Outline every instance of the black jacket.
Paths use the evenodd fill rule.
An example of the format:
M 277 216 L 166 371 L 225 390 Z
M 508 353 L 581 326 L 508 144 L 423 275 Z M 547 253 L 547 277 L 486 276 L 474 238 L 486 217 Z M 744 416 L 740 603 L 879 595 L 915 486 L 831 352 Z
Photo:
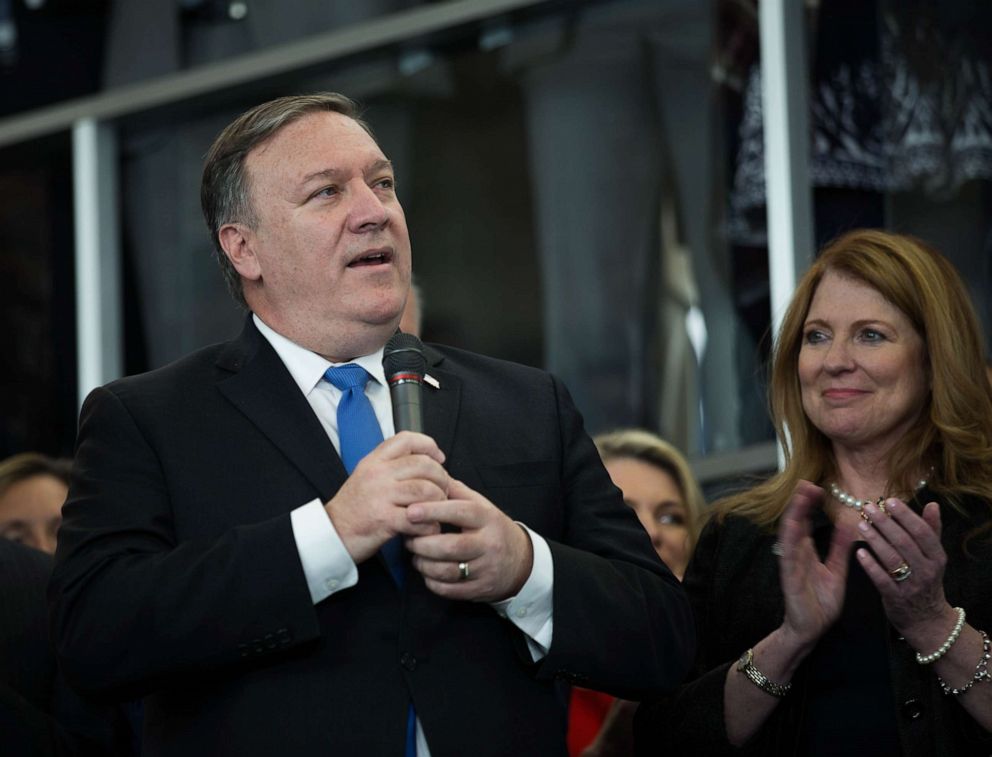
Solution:
M 749 743 L 737 751 L 726 739 L 723 697 L 726 673 L 743 652 L 780 626 L 784 613 L 777 558 L 771 549 L 777 537 L 746 519 L 729 515 L 721 525 L 712 520 L 703 531 L 683 581 L 696 617 L 699 645 L 691 679 L 669 698 L 641 707 L 635 720 L 639 755 L 758 755 L 770 757 L 801 754 L 797 747 L 805 697 L 805 661 L 796 672 L 792 690 Z M 942 693 L 932 669 L 915 663 L 915 651 L 891 629 L 886 640 L 899 739 L 907 757 L 962 757 L 992 754 L 992 734 L 986 733 L 956 701 Z M 948 603 L 965 609 L 969 625 L 992 633 L 992 544 L 971 542 L 971 558 L 962 551 L 962 537 L 978 523 L 989 520 L 989 508 L 971 499 L 966 504 L 967 517 L 941 502 L 942 542 L 948 556 L 944 585 Z M 832 527 L 824 514 L 818 511 L 814 520 L 814 541 L 825 552 Z M 924 488 L 911 505 L 918 509 L 935 497 Z
M 694 649 L 691 615 L 681 587 L 655 556 L 646 535 L 613 487 L 562 384 L 540 371 L 453 350 L 431 351 L 428 370 L 441 387 L 424 389 L 425 428 L 446 454 L 449 472 L 548 539 L 554 560 L 554 638 L 549 656 L 534 666 L 519 631 L 484 604 L 447 601 L 429 592 L 415 573 L 400 593 L 379 557 L 359 565 L 359 583 L 313 606 L 290 527 L 290 511 L 314 498 L 329 499 L 347 478 L 342 463 L 309 406 L 273 349 L 249 321 L 238 340 L 201 351 L 161 370 L 113 383 L 92 393 L 83 407 L 74 476 L 64 516 L 52 593 L 55 636 L 68 678 L 80 687 L 118 697 L 145 695 L 145 755 L 401 755 L 407 706 L 412 696 L 433 755 L 563 755 L 565 718 L 555 680 L 577 681 L 631 697 L 673 688 L 686 671 Z

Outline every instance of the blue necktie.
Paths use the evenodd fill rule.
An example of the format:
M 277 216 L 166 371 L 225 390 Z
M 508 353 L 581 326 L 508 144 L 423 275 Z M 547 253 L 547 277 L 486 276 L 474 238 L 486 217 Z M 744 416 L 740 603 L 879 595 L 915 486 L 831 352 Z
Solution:
M 383 436 L 372 406 L 364 390 L 371 375 L 359 365 L 351 363 L 327 369 L 324 374 L 325 379 L 343 392 L 337 408 L 337 418 L 341 459 L 349 476 L 361 459 L 383 441 Z M 399 587 L 403 587 L 406 573 L 402 551 L 401 537 L 397 536 L 385 543 L 381 549 L 393 578 Z M 416 714 L 411 702 L 408 712 L 406 728 L 405 757 L 416 757 Z
M 351 363 L 327 369 L 324 374 L 325 379 L 343 392 L 338 405 L 337 416 L 341 459 L 348 473 L 351 474 L 362 458 L 383 441 L 383 436 L 372 406 L 364 390 L 371 375 L 359 365 Z M 381 549 L 393 578 L 401 588 L 404 584 L 406 571 L 402 551 L 401 537 L 397 536 L 385 543 Z
M 344 365 L 328 368 L 324 374 L 325 379 L 343 392 L 337 410 L 337 417 L 341 457 L 347 471 L 350 475 L 362 458 L 383 441 L 383 436 L 373 409 L 364 391 L 370 376 L 360 365 L 350 363 Z

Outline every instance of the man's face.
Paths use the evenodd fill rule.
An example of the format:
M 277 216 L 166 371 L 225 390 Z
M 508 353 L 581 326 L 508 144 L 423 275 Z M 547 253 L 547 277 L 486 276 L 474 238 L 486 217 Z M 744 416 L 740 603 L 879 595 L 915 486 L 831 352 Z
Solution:
M 338 113 L 322 112 L 308 115 L 287 126 L 248 154 L 246 164 L 257 221 L 254 230 L 235 223 L 220 229 L 227 251 L 244 280 L 247 304 L 267 324 L 294 341 L 329 358 L 346 359 L 377 350 L 394 331 L 402 311 L 410 284 L 411 250 L 404 214 L 396 195 L 392 166 L 371 137 L 354 120 Z

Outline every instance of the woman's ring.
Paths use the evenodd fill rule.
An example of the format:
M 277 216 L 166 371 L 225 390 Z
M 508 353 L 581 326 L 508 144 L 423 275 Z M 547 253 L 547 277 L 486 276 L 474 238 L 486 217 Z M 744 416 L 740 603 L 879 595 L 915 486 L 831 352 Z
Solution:
M 890 571 L 890 574 L 896 582 L 902 582 L 908 579 L 912 575 L 912 570 L 907 563 L 903 562 L 894 569 Z
M 470 575 L 469 566 L 468 562 L 458 562 L 459 580 L 467 580 Z

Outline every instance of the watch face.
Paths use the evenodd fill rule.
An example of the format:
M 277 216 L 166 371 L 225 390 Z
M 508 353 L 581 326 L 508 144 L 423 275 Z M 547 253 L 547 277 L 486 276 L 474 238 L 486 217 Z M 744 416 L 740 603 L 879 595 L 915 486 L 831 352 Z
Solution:
M 743 671 L 751 662 L 753 653 L 751 649 L 747 649 L 741 656 L 738 661 L 738 670 Z

